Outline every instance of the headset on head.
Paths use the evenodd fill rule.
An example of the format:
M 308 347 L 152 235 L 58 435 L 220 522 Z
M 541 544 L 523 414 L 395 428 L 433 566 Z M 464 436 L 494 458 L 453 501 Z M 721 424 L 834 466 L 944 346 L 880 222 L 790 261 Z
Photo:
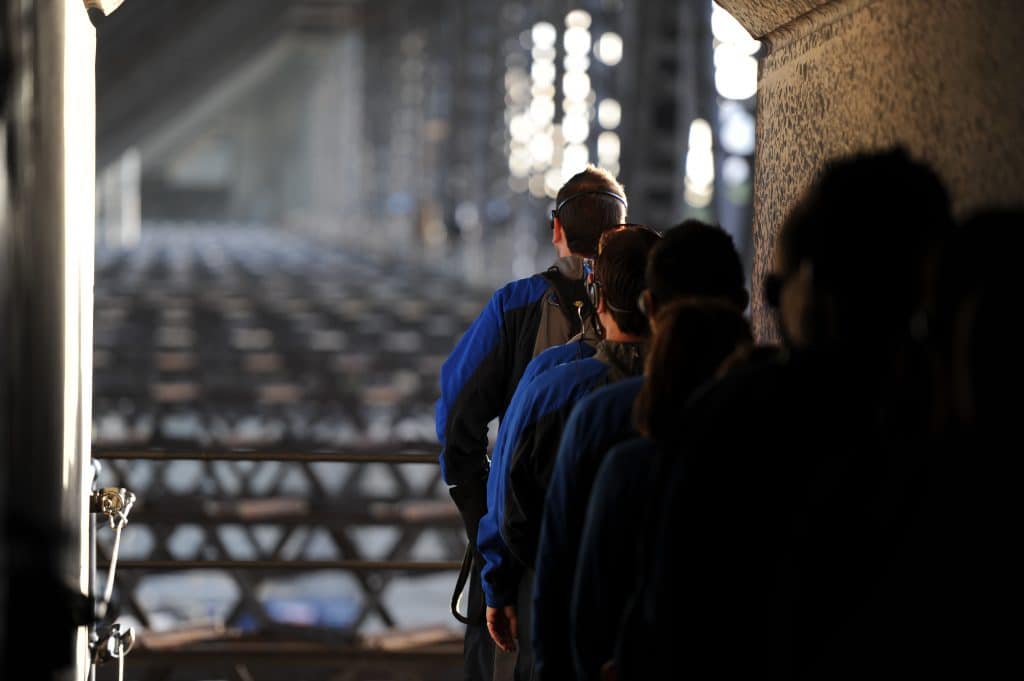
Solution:
M 552 219 L 557 218 L 560 210 L 568 203 L 579 197 L 587 195 L 605 195 L 611 197 L 621 203 L 623 207 L 628 209 L 628 204 L 626 198 L 614 192 L 606 190 L 587 190 L 572 194 L 561 201 L 556 206 L 551 212 Z

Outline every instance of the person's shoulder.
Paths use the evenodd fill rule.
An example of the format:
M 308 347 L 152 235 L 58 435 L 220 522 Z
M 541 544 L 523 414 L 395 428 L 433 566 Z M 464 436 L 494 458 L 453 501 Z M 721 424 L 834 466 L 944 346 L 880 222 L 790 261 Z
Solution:
M 590 357 L 595 353 L 593 347 L 582 341 L 574 341 L 547 348 L 534 357 L 529 364 L 527 370 L 533 375 L 539 375 L 543 372 L 562 364 Z
M 617 488 L 622 488 L 637 484 L 648 476 L 655 462 L 658 452 L 656 445 L 646 437 L 637 437 L 617 444 L 608 450 L 601 465 L 598 476 L 605 486 L 611 485 Z
M 556 389 L 560 387 L 568 388 L 606 373 L 608 368 L 606 364 L 591 356 L 564 362 L 551 367 L 536 378 L 534 382 L 540 390 Z
M 492 302 L 503 308 L 513 308 L 531 304 L 540 299 L 550 288 L 550 282 L 540 273 L 512 281 L 497 290 L 492 298 Z
M 532 379 L 525 387 L 524 399 L 535 405 L 534 411 L 539 412 L 551 411 L 565 405 L 583 387 L 587 386 L 607 371 L 607 365 L 592 357 L 588 357 L 558 364 L 549 368 Z
M 581 409 L 585 404 L 587 409 L 598 409 L 627 402 L 632 403 L 643 388 L 645 377 L 641 376 L 630 376 L 620 380 L 596 389 L 581 401 Z
M 644 376 L 632 376 L 606 385 L 599 386 L 581 398 L 573 411 L 573 417 L 578 425 L 593 423 L 606 424 L 612 415 L 627 414 L 632 414 L 632 406 L 643 386 Z

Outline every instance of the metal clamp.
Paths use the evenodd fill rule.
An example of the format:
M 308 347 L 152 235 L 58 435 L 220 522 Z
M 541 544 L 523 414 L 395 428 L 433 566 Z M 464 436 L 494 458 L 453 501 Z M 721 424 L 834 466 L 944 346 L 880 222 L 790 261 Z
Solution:
M 127 524 L 128 516 L 136 500 L 136 495 L 124 488 L 107 487 L 93 491 L 90 497 L 90 508 L 93 513 L 101 513 L 108 518 L 110 526 L 115 532 L 115 536 L 108 575 L 103 597 L 97 605 L 97 615 L 102 619 L 106 614 L 112 595 L 122 529 Z
M 124 488 L 107 487 L 96 490 L 90 495 L 90 510 L 94 513 L 101 513 L 107 517 L 111 528 L 115 530 L 127 523 L 127 518 L 136 500 L 135 494 Z
M 135 628 L 129 627 L 122 628 L 121 623 L 114 623 L 103 637 L 95 633 L 90 643 L 90 649 L 93 665 L 101 665 L 117 659 L 119 669 L 118 678 L 123 681 L 124 665 L 124 659 L 132 649 L 136 640 Z

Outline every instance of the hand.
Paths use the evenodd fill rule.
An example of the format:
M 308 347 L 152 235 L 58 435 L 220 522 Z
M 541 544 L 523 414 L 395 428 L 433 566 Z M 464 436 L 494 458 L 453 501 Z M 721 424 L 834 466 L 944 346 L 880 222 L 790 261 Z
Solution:
M 613 660 L 609 660 L 602 665 L 601 670 L 601 677 L 602 681 L 617 681 L 617 671 Z
M 500 608 L 486 607 L 486 618 L 488 630 L 496 645 L 506 653 L 516 651 L 516 641 L 518 637 L 516 607 L 511 605 Z

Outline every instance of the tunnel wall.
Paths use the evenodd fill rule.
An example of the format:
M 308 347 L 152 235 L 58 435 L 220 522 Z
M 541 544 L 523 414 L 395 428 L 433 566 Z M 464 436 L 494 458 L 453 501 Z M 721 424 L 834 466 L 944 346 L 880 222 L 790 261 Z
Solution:
M 935 167 L 949 186 L 958 216 L 987 205 L 1021 203 L 1024 153 L 1021 137 L 1024 124 L 1024 65 L 1020 50 L 1024 42 L 1024 17 L 1018 0 L 832 0 L 800 0 L 767 4 L 749 0 L 721 0 L 720 4 L 736 16 L 753 35 L 765 42 L 759 77 L 754 212 L 754 325 L 759 339 L 775 338 L 775 331 L 763 305 L 759 285 L 769 265 L 773 240 L 788 210 L 830 157 L 899 144 Z

